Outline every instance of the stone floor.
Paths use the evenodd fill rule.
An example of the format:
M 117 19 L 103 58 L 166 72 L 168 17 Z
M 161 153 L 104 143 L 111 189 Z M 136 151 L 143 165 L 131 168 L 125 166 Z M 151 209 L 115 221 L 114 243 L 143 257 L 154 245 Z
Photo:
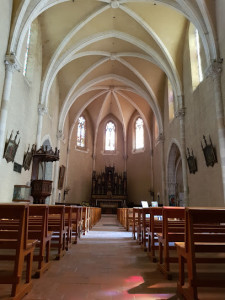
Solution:
M 126 232 L 118 223 L 115 215 L 103 215 L 99 223 L 85 236 L 81 238 L 77 245 L 73 245 L 66 254 L 60 261 L 53 261 L 49 270 L 39 279 L 34 279 L 32 291 L 22 299 L 25 300 L 83 300 L 87 299 L 92 300 L 107 300 L 114 299 L 118 300 L 133 299 L 156 299 L 154 300 L 168 299 L 173 300 L 178 298 L 176 295 L 176 277 L 171 281 L 167 281 L 157 269 L 157 264 L 151 262 L 147 255 L 131 237 L 131 232 Z M 221 291 L 216 290 L 210 293 L 204 290 L 200 294 L 200 299 L 209 300 L 225 299 L 225 294 L 221 294 Z M 6 299 L 2 294 L 0 289 L 0 299 Z

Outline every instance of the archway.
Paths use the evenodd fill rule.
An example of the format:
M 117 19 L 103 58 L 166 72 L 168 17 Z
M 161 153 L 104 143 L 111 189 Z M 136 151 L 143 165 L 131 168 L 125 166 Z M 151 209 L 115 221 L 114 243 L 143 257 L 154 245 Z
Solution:
M 182 165 L 181 153 L 178 147 L 174 142 L 171 146 L 169 153 L 167 169 L 167 179 L 168 199 L 169 205 L 174 206 L 183 206 L 183 194 L 184 190 L 183 186 Z

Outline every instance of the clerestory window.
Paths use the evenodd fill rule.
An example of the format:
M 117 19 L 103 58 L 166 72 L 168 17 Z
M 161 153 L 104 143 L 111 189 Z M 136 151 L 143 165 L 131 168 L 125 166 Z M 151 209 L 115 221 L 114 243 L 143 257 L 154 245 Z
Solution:
M 77 133 L 77 145 L 78 147 L 85 148 L 86 144 L 86 121 L 84 117 L 82 115 L 81 118 L 80 116 L 78 120 Z
M 115 145 L 116 135 L 116 131 L 115 124 L 111 121 L 110 121 L 106 124 L 105 131 L 105 151 L 115 151 Z
M 144 147 L 144 124 L 142 118 L 138 117 L 135 123 L 135 148 L 136 150 L 143 149 Z

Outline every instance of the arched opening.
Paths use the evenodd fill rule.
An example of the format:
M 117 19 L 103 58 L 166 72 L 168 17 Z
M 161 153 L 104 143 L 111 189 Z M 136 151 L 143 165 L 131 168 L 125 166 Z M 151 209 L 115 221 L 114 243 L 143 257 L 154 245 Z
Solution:
M 181 155 L 180 151 L 178 147 L 175 143 L 173 143 L 170 149 L 167 168 L 167 178 L 168 198 L 168 202 L 170 206 L 183 206 L 183 190 L 184 192 L 183 186 L 182 165 Z

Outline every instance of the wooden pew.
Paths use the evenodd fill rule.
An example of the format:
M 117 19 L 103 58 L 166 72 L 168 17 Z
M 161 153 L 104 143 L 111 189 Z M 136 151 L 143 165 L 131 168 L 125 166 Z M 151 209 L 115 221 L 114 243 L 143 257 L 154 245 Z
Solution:
M 82 234 L 84 235 L 89 231 L 90 219 L 90 207 L 83 207 L 82 216 L 82 221 L 83 219 L 82 226 Z
M 158 240 L 159 244 L 159 261 L 158 266 L 160 271 L 165 275 L 167 279 L 172 279 L 172 275 L 170 272 L 170 263 L 179 262 L 177 257 L 171 257 L 170 250 L 177 250 L 174 243 L 177 242 L 184 241 L 184 227 L 185 207 L 163 207 L 163 220 L 162 233 L 157 233 Z
M 65 225 L 65 206 L 63 205 L 50 205 L 49 208 L 48 229 L 49 231 L 53 231 L 52 241 L 51 244 L 51 248 L 56 248 L 57 252 L 56 259 L 60 259 L 65 253 L 66 247 L 67 227 Z
M 72 210 L 71 218 L 72 228 L 71 236 L 72 240 L 72 243 L 76 244 L 78 242 L 78 238 L 80 238 L 81 226 L 81 207 L 75 206 L 71 206 Z
M 33 260 L 38 262 L 38 268 L 36 272 L 36 277 L 40 277 L 42 273 L 48 269 L 50 264 L 50 249 L 52 234 L 52 232 L 48 231 L 48 214 L 49 210 L 48 205 L 30 205 L 29 208 L 29 213 L 28 234 L 28 238 L 31 239 L 36 239 L 39 241 L 36 245 L 36 251 L 35 249 Z M 37 254 L 36 252 L 37 249 Z
M 128 231 L 131 229 L 129 228 L 133 226 L 133 208 L 127 208 L 126 215 L 127 213 L 126 220 L 126 230 Z
M 139 208 L 138 213 L 137 228 L 136 226 L 137 230 L 137 241 L 140 246 L 142 242 L 141 230 L 142 232 L 142 221 L 143 223 L 142 216 L 142 212 L 143 208 Z
M 70 246 L 71 248 L 72 242 L 72 206 L 65 206 L 65 226 L 67 230 L 66 239 L 66 250 L 68 250 Z
M 136 235 L 137 234 L 138 218 L 138 212 L 139 214 L 138 210 L 141 208 L 137 207 L 134 207 L 133 210 L 133 215 L 132 230 L 132 236 L 134 240 L 138 238 Z
M 150 227 L 150 218 L 151 208 L 142 208 L 141 213 L 142 211 L 142 218 L 141 235 L 141 244 L 144 249 L 144 251 L 147 251 L 147 247 L 148 239 L 147 231 L 149 231 Z
M 179 261 L 179 278 L 177 287 L 178 289 L 178 293 L 182 295 L 189 300 L 198 300 L 198 294 L 197 287 L 225 287 L 225 282 L 224 273 L 219 276 L 211 276 L 211 273 L 207 278 L 206 274 L 198 274 L 196 267 L 196 263 L 225 263 L 225 257 L 220 255 L 225 253 L 225 226 L 224 222 L 225 218 L 225 208 L 187 208 L 185 212 L 185 220 L 186 224 L 185 228 L 185 242 L 180 243 L 176 243 Z M 187 262 L 188 282 L 188 288 L 184 287 L 185 282 L 184 267 L 185 262 Z M 204 257 L 196 257 L 200 253 L 204 253 Z M 211 253 L 214 253 L 213 257 L 210 256 Z
M 0 204 L 0 261 L 13 261 L 13 270 L 2 270 L 0 278 L 0 284 L 12 284 L 11 295 L 11 299 L 18 300 L 20 299 L 31 290 L 32 286 L 31 277 L 32 266 L 34 249 L 37 242 L 37 240 L 28 240 L 28 228 L 29 204 Z M 22 275 L 24 260 L 26 260 L 26 274 L 25 283 L 22 282 Z
M 162 217 L 162 207 L 151 207 L 150 212 L 150 227 L 147 231 L 148 239 L 147 237 L 148 243 L 147 250 L 149 256 L 153 262 L 156 262 L 157 260 L 156 256 L 155 251 L 159 249 L 159 247 L 155 244 L 159 242 L 158 241 L 157 233 L 162 233 L 162 220 L 157 219 L 160 217 Z

